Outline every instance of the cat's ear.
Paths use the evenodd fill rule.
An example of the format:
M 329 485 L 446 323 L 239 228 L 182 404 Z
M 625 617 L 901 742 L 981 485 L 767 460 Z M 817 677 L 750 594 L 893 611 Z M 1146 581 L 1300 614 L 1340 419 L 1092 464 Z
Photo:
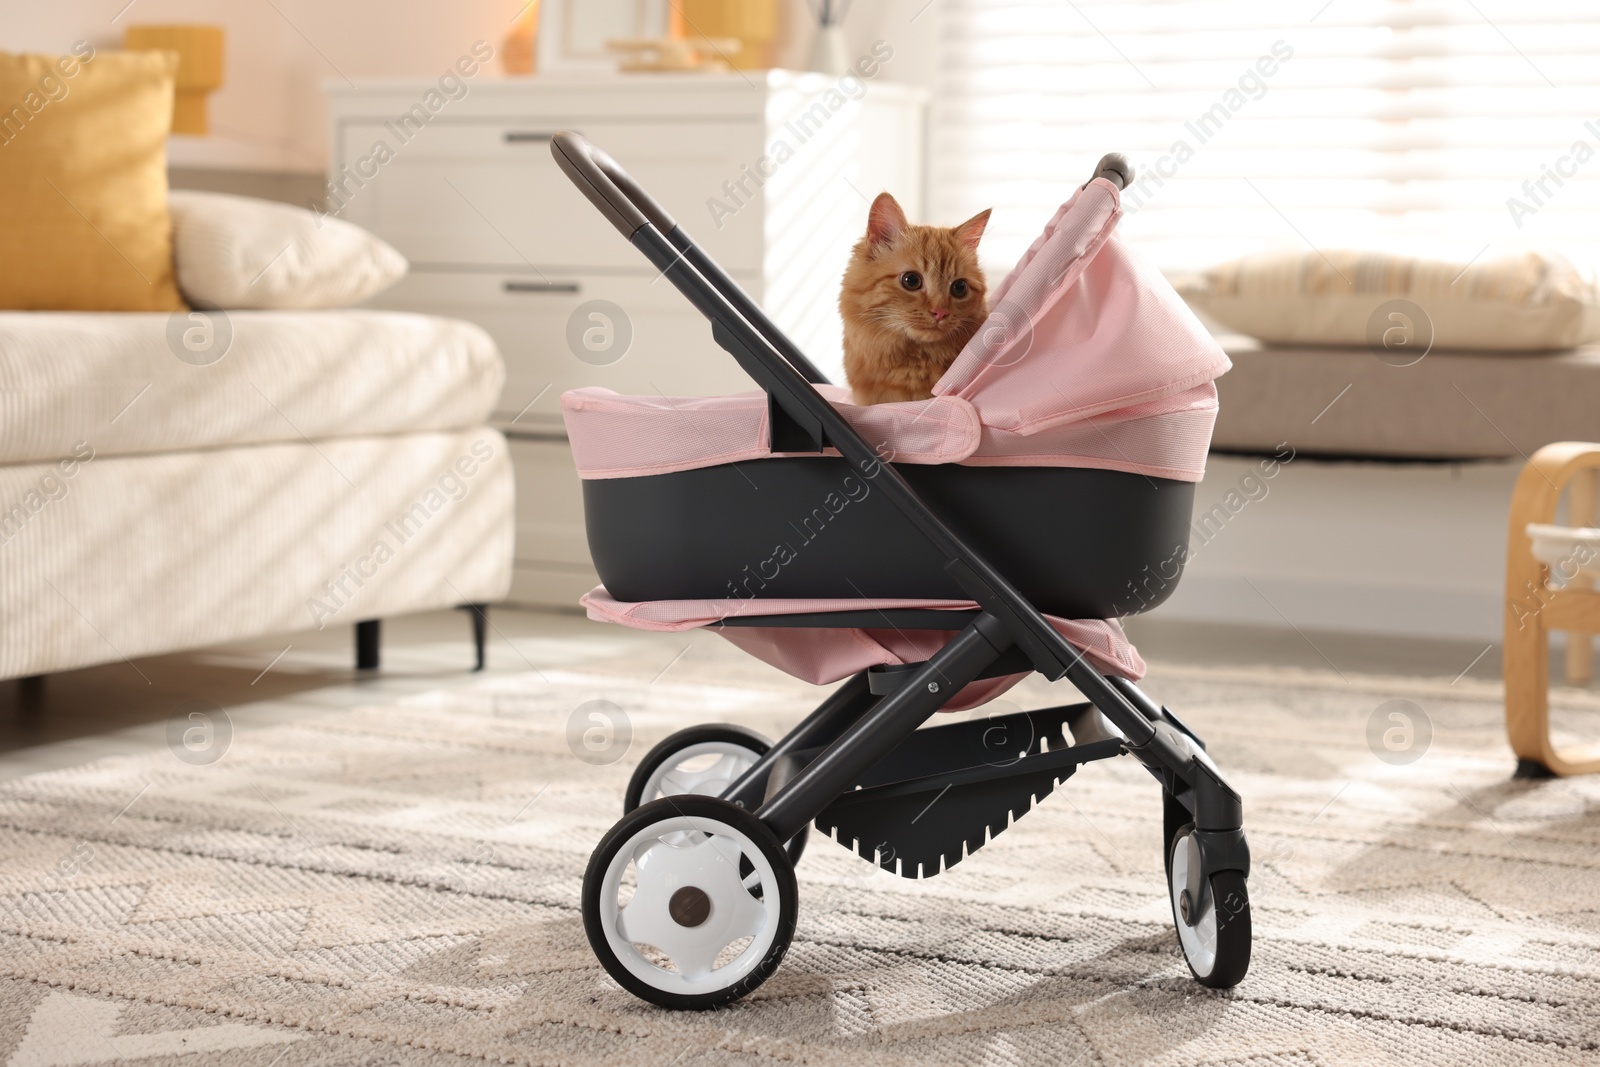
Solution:
M 869 214 L 867 235 L 871 244 L 875 246 L 892 243 L 906 228 L 908 224 L 905 214 L 893 196 L 887 192 L 882 192 L 872 203 Z
M 956 236 L 968 249 L 976 250 L 988 222 L 992 209 L 987 209 L 953 229 Z

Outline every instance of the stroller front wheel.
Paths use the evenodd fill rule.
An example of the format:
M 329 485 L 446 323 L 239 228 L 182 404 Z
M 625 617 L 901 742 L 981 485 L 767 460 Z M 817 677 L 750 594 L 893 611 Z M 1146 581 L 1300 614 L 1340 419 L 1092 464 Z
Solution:
M 1194 978 L 1207 987 L 1225 989 L 1237 985 L 1247 973 L 1251 953 L 1252 931 L 1246 879 L 1241 871 L 1221 871 L 1200 883 L 1198 893 L 1190 887 L 1189 870 L 1194 858 L 1188 845 L 1193 824 L 1177 829 L 1168 852 L 1169 893 L 1180 947 Z
M 650 750 L 634 770 L 625 793 L 624 814 L 660 797 L 690 794 L 719 796 L 732 785 L 771 748 L 771 742 L 755 731 L 732 723 L 695 725 L 673 733 Z M 807 825 L 785 845 L 791 864 L 798 864 L 810 831 Z
M 797 918 L 798 894 L 794 872 L 780 842 L 755 815 L 719 798 L 688 794 L 651 801 L 623 817 L 604 838 L 592 856 L 583 881 L 582 910 L 587 938 L 604 968 L 626 991 L 667 1009 L 694 1010 L 714 1008 L 735 1001 L 760 985 L 776 970 L 792 940 Z

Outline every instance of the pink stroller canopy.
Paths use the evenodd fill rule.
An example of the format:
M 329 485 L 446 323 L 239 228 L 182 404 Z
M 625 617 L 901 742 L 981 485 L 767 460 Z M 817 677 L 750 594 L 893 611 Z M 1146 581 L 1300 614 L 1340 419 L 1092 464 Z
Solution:
M 1222 350 L 1157 270 L 1124 245 L 1114 233 L 1121 214 L 1118 186 L 1096 177 L 1065 203 L 996 292 L 992 313 L 937 386 L 930 401 L 862 407 L 852 404 L 848 390 L 833 385 L 816 387 L 882 458 L 896 463 L 1080 467 L 1114 470 L 1192 482 L 1202 477 L 1217 405 L 1213 380 L 1230 368 Z M 602 388 L 582 388 L 562 395 L 563 411 L 576 464 L 583 479 L 640 477 L 773 457 L 765 392 L 688 398 L 622 396 Z M 817 683 L 836 681 L 871 665 L 916 662 L 930 657 L 949 635 L 942 631 L 723 626 L 719 632 L 746 651 L 798 677 Z M 792 615 L 865 608 L 971 609 L 976 604 L 955 601 L 709 600 L 620 603 L 601 586 L 582 599 L 591 618 L 654 631 L 682 631 L 741 615 Z M 1116 621 L 1047 619 L 1102 671 L 1137 680 L 1145 666 Z M 984 703 L 1016 681 L 1015 676 L 971 684 L 946 708 L 951 711 Z
M 1201 479 L 1217 407 L 1214 380 L 1231 366 L 1222 350 L 1160 273 L 1115 236 L 1121 202 L 1115 184 L 1097 177 L 1066 202 L 994 295 L 992 313 L 937 386 L 932 401 L 857 407 L 843 387 L 819 389 L 884 458 L 904 463 L 1093 467 L 1189 481 Z M 602 388 L 582 388 L 562 395 L 563 411 L 578 471 L 586 479 L 642 476 L 772 457 L 764 392 L 693 398 L 623 396 Z

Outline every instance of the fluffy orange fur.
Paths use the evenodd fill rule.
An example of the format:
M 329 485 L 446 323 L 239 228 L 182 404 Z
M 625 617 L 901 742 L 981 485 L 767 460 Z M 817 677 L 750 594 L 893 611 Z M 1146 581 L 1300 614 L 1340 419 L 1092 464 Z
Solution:
M 867 234 L 856 244 L 843 279 L 839 303 L 844 325 L 844 368 L 856 402 L 861 405 L 929 399 L 934 386 L 987 316 L 986 283 L 977 258 L 977 247 L 991 213 L 987 210 L 953 229 L 909 224 L 893 196 L 885 191 L 870 206 Z

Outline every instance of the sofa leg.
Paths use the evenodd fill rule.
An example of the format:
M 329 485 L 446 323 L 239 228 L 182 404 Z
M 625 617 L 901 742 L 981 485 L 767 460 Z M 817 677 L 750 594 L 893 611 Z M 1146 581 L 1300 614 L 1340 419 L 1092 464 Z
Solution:
M 30 725 L 36 722 L 43 707 L 46 675 L 34 675 L 17 678 L 18 710 L 24 723 Z
M 375 619 L 358 622 L 355 628 L 356 658 L 356 669 L 361 670 L 378 670 L 380 663 L 380 649 L 381 621 Z
M 1544 764 L 1536 760 L 1519 758 L 1513 775 L 1514 779 L 1527 780 L 1539 780 L 1555 778 L 1555 774 Z
M 468 612 L 471 617 L 475 654 L 475 671 L 481 671 L 485 668 L 486 657 L 487 619 L 488 605 L 481 603 L 460 605 L 460 610 Z

